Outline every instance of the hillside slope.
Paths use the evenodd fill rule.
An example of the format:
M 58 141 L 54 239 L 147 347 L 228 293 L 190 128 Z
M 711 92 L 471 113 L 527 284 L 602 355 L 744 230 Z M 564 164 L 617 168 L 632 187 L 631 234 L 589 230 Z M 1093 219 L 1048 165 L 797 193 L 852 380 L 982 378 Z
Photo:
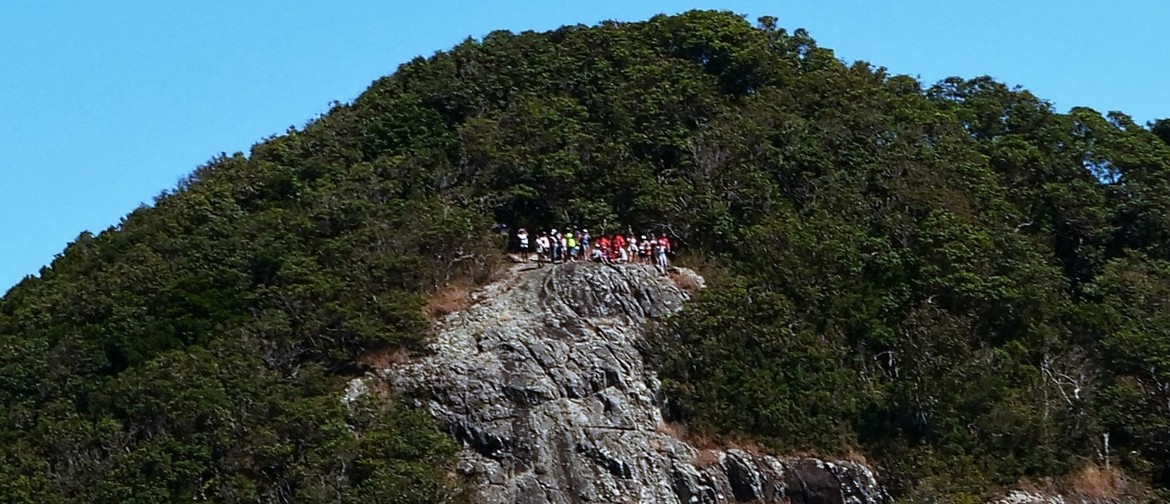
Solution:
M 1170 500 L 1170 146 L 1170 122 L 1140 126 L 1124 115 L 1077 108 L 1063 115 L 1032 94 L 983 77 L 925 84 L 865 63 L 844 64 L 802 30 L 784 31 L 769 17 L 754 25 L 734 14 L 698 11 L 639 22 L 564 27 L 547 33 L 496 32 L 401 66 L 353 101 L 241 153 L 216 157 L 166 193 L 100 234 L 83 233 L 46 268 L 9 291 L 0 304 L 0 502 L 343 501 L 437 502 L 458 498 L 449 475 L 460 448 L 412 398 L 372 396 L 348 407 L 337 400 L 349 380 L 371 370 L 370 356 L 423 351 L 433 335 L 427 300 L 446 285 L 482 285 L 492 277 L 504 244 L 493 226 L 668 232 L 684 262 L 704 274 L 709 286 L 664 323 L 644 355 L 661 380 L 666 419 L 714 442 L 755 444 L 768 453 L 861 454 L 877 466 L 890 495 L 905 502 L 976 501 L 1018 486 L 1137 499 Z

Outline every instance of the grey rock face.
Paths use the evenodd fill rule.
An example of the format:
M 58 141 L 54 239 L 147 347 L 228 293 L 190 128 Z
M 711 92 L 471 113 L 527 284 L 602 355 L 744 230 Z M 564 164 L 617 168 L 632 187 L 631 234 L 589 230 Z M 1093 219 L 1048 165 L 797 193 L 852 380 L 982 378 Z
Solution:
M 1122 495 L 1108 498 L 1078 495 L 1064 495 L 1014 490 L 1004 496 L 992 501 L 991 504 L 1119 504 L 1135 502 L 1142 502 L 1135 497 Z
M 480 502 L 557 503 L 608 502 L 717 503 L 724 502 L 873 503 L 887 500 L 870 469 L 856 463 L 805 458 L 785 459 L 738 450 L 702 452 L 666 432 L 658 402 L 659 383 L 644 363 L 638 347 L 649 325 L 681 308 L 689 295 L 646 265 L 612 267 L 592 264 L 566 264 L 541 268 L 518 266 L 508 278 L 474 294 L 479 303 L 442 320 L 430 356 L 382 373 L 396 391 L 428 408 L 464 446 L 459 469 L 472 483 Z M 351 395 L 365 389 L 354 384 Z

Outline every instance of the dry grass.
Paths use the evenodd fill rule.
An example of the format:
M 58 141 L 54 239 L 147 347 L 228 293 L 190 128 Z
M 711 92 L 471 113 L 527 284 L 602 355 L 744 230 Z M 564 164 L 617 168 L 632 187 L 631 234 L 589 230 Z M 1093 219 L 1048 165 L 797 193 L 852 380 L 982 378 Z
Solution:
M 411 357 L 408 351 L 399 347 L 394 348 L 384 348 L 368 351 L 357 358 L 357 363 L 365 367 L 373 369 L 385 369 L 397 366 L 405 363 L 409 361 Z
M 725 440 L 723 444 L 725 449 L 738 449 L 753 455 L 759 455 L 764 452 L 763 448 L 759 446 L 759 444 L 752 440 L 736 439 L 731 439 L 729 440 Z
M 720 464 L 720 453 L 716 450 L 699 450 L 695 452 L 695 457 L 690 459 L 690 464 L 699 469 L 704 469 L 716 467 L 716 465 Z
M 496 260 L 487 262 L 466 276 L 470 277 L 471 285 L 482 286 L 502 280 L 507 277 L 515 264 L 501 258 Z
M 502 259 L 498 258 L 462 272 L 452 280 L 438 288 L 430 295 L 424 307 L 425 312 L 431 320 L 437 320 L 449 314 L 467 309 L 475 302 L 471 294 L 481 287 L 507 279 L 514 266 Z
M 1078 501 L 1084 500 L 1098 502 L 1120 502 L 1145 493 L 1144 489 L 1115 468 L 1107 469 L 1101 466 L 1091 464 L 1083 467 L 1078 471 L 1060 479 L 1046 479 L 1038 480 L 1026 479 L 1019 481 L 1015 486 L 1016 490 L 1043 495 L 1058 495 L 1074 498 Z
M 387 400 L 393 397 L 394 393 L 388 381 L 381 379 L 376 379 L 372 380 L 367 380 L 366 383 L 369 393 L 383 400 Z M 393 407 L 394 403 L 390 402 L 388 407 Z
M 466 309 L 473 303 L 470 295 L 474 288 L 473 283 L 469 280 L 457 280 L 440 288 L 431 295 L 424 308 L 428 316 L 433 320 L 441 318 L 449 314 Z
M 668 273 L 673 282 L 681 289 L 692 293 L 696 292 L 702 288 L 702 286 L 696 278 L 690 275 L 678 273 L 677 270 Z
M 697 468 L 703 469 L 712 467 L 718 465 L 720 462 L 720 458 L 717 451 L 708 449 L 703 449 L 698 451 L 695 457 L 691 460 L 691 464 Z
M 686 250 L 688 251 L 679 252 L 676 257 L 672 259 L 671 264 L 675 266 L 688 268 L 694 271 L 704 279 L 708 284 L 717 283 L 721 280 L 726 278 L 728 274 L 721 265 L 720 261 L 700 251 L 694 250 Z
M 702 455 L 705 451 L 714 454 L 721 451 L 736 449 L 755 455 L 765 452 L 756 442 L 736 437 L 714 436 L 704 433 L 691 432 L 685 425 L 675 422 L 666 422 L 656 426 L 656 432 L 673 437 L 684 442 L 700 451 L 696 459 L 711 455 Z M 693 464 L 699 465 L 698 461 Z
M 694 432 L 681 423 L 668 421 L 657 425 L 655 429 L 657 433 L 669 436 L 684 442 L 695 448 L 698 452 L 691 463 L 697 467 L 708 467 L 718 463 L 718 453 L 736 449 L 755 456 L 766 454 L 786 458 L 813 458 L 825 460 L 842 460 L 868 467 L 874 467 L 863 452 L 853 446 L 831 456 L 821 453 L 802 451 L 793 451 L 782 454 L 770 453 L 753 440 L 734 436 L 717 436 L 700 432 Z
M 515 266 L 501 259 L 497 258 L 461 272 L 451 280 L 440 286 L 430 294 L 424 306 L 424 312 L 433 322 L 447 315 L 467 309 L 477 301 L 472 296 L 474 292 L 486 285 L 508 279 Z
M 855 448 L 850 448 L 842 454 L 839 458 L 868 467 L 872 467 L 864 454 Z
M 716 450 L 722 448 L 722 444 L 712 436 L 702 433 L 692 433 L 684 424 L 669 421 L 659 424 L 655 429 L 658 433 L 670 436 L 682 441 L 700 450 Z
M 658 433 L 673 437 L 678 439 L 682 439 L 686 436 L 687 430 L 685 425 L 675 422 L 671 422 L 667 422 L 659 423 L 654 430 Z
M 1067 478 L 1064 484 L 1067 494 L 1085 498 L 1100 500 L 1113 500 L 1121 498 L 1129 493 L 1129 479 L 1121 472 L 1112 468 L 1108 469 L 1095 465 L 1088 465 Z

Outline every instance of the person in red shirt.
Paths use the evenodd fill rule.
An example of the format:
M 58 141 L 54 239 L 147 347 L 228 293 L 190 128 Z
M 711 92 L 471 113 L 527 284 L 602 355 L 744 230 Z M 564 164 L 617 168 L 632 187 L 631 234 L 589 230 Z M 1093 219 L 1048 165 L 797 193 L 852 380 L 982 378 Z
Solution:
M 597 241 L 597 245 L 602 252 L 602 262 L 608 263 L 612 257 L 611 252 L 611 242 L 608 236 L 603 234 Z
M 626 262 L 626 241 L 623 235 L 619 233 L 615 235 L 612 243 L 613 251 L 611 256 L 615 261 L 622 262 Z

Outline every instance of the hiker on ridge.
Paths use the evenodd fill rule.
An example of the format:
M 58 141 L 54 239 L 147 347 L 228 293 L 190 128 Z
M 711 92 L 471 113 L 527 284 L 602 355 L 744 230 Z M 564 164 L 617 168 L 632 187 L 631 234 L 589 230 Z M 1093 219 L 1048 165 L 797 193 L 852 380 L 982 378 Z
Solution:
M 529 258 L 530 246 L 529 240 L 529 236 L 525 228 L 520 228 L 517 233 L 517 236 L 519 244 L 519 250 L 523 258 L 526 260 Z
M 671 244 L 665 232 L 662 232 L 660 238 L 655 243 L 655 255 L 656 265 L 661 275 L 666 275 L 669 265 L 669 261 L 666 255 L 670 252 Z
M 578 259 L 580 251 L 578 242 L 576 238 L 572 232 L 566 233 L 566 247 L 569 252 L 569 260 L 574 261 Z
M 613 259 L 617 262 L 624 263 L 628 261 L 627 252 L 626 248 L 627 244 L 623 234 L 617 233 L 613 240 L 613 251 L 614 249 Z
M 550 262 L 555 264 L 560 259 L 562 251 L 562 237 L 560 233 L 558 233 L 557 229 L 553 228 L 550 233 L 551 257 Z
M 536 240 L 537 246 L 537 263 L 543 265 L 544 260 L 548 257 L 551 263 L 550 250 L 550 242 L 547 232 L 543 232 Z

